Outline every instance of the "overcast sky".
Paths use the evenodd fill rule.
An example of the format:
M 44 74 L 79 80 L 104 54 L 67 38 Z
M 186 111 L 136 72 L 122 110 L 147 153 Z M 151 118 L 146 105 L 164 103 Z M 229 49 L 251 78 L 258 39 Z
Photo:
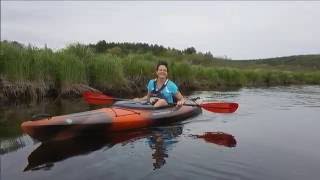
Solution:
M 226 1 L 218 2 L 213 1 L 193 2 L 188 1 L 184 2 L 180 1 L 141 2 L 137 1 L 125 2 L 115 2 L 107 1 L 87 2 L 83 1 L 71 2 L 47 1 L 41 2 L 33 1 L 27 2 L 19 1 L 15 2 L 1 1 L 1 40 L 12 40 L 41 47 L 45 45 L 53 49 L 62 48 L 71 43 L 78 42 L 88 44 L 103 40 L 110 42 L 142 42 L 180 49 L 184 49 L 191 46 L 195 47 L 199 51 L 205 52 L 209 51 L 215 56 L 226 56 L 233 59 L 252 59 L 305 54 L 320 54 L 320 1 L 304 2 L 280 2 L 272 1 L 262 2 L 254 1 L 230 2 Z

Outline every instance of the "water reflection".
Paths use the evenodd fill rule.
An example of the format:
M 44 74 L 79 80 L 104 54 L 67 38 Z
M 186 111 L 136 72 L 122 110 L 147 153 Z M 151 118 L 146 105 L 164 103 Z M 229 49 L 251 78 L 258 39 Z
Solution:
M 145 131 L 134 131 L 130 132 L 116 134 L 112 134 L 104 136 L 105 135 L 85 136 L 80 137 L 58 141 L 53 141 L 55 140 L 50 141 L 42 142 L 40 146 L 33 151 L 28 157 L 28 163 L 27 167 L 25 167 L 24 171 L 33 170 L 38 170 L 42 169 L 47 170 L 54 166 L 54 163 L 65 160 L 71 157 L 82 155 L 85 155 L 105 147 L 104 149 L 108 149 L 119 143 L 122 143 L 128 141 L 134 141 L 144 137 L 151 132 Z
M 45 170 L 50 170 L 58 162 L 63 161 L 71 157 L 89 154 L 100 149 L 107 150 L 120 143 L 123 146 L 141 139 L 145 139 L 147 144 L 152 151 L 153 166 L 153 170 L 159 169 L 165 165 L 167 157 L 169 159 L 169 150 L 175 147 L 173 146 L 180 141 L 177 137 L 182 136 L 183 129 L 183 125 L 175 125 L 177 126 L 162 127 L 126 132 L 103 135 L 97 135 L 88 137 L 78 137 L 71 139 L 60 141 L 52 141 L 42 142 L 28 157 L 28 164 L 24 169 L 24 171 Z M 229 147 L 233 147 L 236 145 L 236 141 L 232 135 L 219 132 L 217 133 L 213 132 L 209 132 L 202 135 L 190 135 L 195 139 L 199 138 L 204 140 L 208 143 L 212 143 Z
M 155 168 L 160 168 L 165 162 L 164 158 L 168 157 L 166 149 L 169 144 L 163 142 L 178 142 L 171 140 L 178 136 L 182 133 L 182 126 L 178 126 L 176 127 L 165 128 L 149 129 L 145 129 L 137 131 L 133 131 L 103 135 L 102 134 L 93 136 L 82 137 L 78 137 L 61 141 L 52 141 L 42 142 L 40 146 L 33 151 L 28 157 L 28 164 L 23 171 L 34 170 L 49 170 L 53 167 L 56 162 L 62 161 L 71 157 L 88 154 L 103 148 L 106 150 L 111 148 L 115 145 L 120 143 L 124 146 L 129 142 L 133 142 L 143 138 L 147 139 L 147 141 L 152 150 L 154 150 L 153 159 L 155 159 L 155 163 L 153 163 Z
M 233 135 L 221 132 L 205 132 L 204 134 L 200 135 L 191 135 L 192 137 L 204 139 L 206 143 L 211 143 L 224 146 L 227 147 L 235 147 L 237 143 L 237 142 Z
M 154 170 L 157 169 L 161 168 L 166 162 L 165 158 L 169 158 L 168 152 L 168 148 L 179 141 L 175 138 L 182 134 L 183 130 L 182 126 L 177 126 L 179 127 L 169 128 L 161 128 L 157 130 L 153 131 L 153 133 L 147 139 L 148 142 L 150 147 L 153 151 L 152 158 L 155 162 L 153 164 Z
M 39 105 L 33 109 L 28 106 L 20 106 L 16 108 L 5 106 L 0 107 L 0 132 L 2 169 L 1 174 L 2 179 L 50 179 L 137 179 L 141 178 L 148 179 L 172 179 L 173 175 L 177 179 L 318 179 L 319 170 L 319 128 L 320 86 L 306 86 L 301 88 L 289 87 L 249 89 L 245 88 L 239 91 L 239 95 L 229 100 L 240 103 L 242 108 L 234 114 L 215 114 L 205 111 L 196 118 L 183 121 L 183 133 L 170 139 L 161 131 L 163 128 L 149 130 L 144 134 L 139 131 L 132 135 L 131 139 L 120 135 L 116 137 L 102 139 L 89 138 L 69 141 L 70 145 L 61 143 L 61 147 L 53 142 L 47 148 L 39 142 L 35 143 L 28 137 L 29 142 L 14 140 L 21 135 L 20 125 L 23 119 L 28 119 L 32 114 L 42 113 L 61 114 L 84 111 L 91 109 L 81 101 L 69 101 L 62 103 L 65 108 L 59 109 L 54 107 L 60 105 L 55 103 L 44 105 Z M 226 128 L 230 134 L 236 135 L 234 141 L 229 137 L 229 143 L 220 143 L 225 141 L 210 138 L 203 132 L 213 132 L 214 137 Z M 204 97 L 210 96 L 210 92 L 193 95 Z M 293 139 L 300 143 L 283 143 L 288 139 Z M 22 172 L 28 162 L 28 155 L 30 155 L 28 171 Z M 29 112 L 20 115 L 24 110 Z M 112 143 L 119 143 L 112 147 Z M 170 127 L 163 131 L 169 131 Z M 38 152 L 29 153 L 33 150 Z M 229 149 L 233 146 L 237 147 Z
M 24 147 L 29 143 L 26 141 L 24 136 L 21 137 L 15 138 L 3 140 L 0 140 L 0 155 L 1 155 L 11 152 L 15 151 Z

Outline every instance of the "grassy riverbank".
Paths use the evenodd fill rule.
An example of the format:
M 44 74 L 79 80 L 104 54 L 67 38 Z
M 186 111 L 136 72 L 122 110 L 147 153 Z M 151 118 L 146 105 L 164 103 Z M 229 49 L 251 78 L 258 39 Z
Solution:
M 151 46 L 146 44 L 112 43 L 107 44 L 99 42 L 92 45 L 73 44 L 54 52 L 48 48 L 40 48 L 28 46 L 15 42 L 2 41 L 0 59 L 0 96 L 1 100 L 10 99 L 40 99 L 47 96 L 78 96 L 84 91 L 92 87 L 116 96 L 129 97 L 143 94 L 148 80 L 154 77 L 155 64 L 160 60 L 166 60 L 169 64 L 169 78 L 175 81 L 180 87 L 182 91 L 195 90 L 211 90 L 237 88 L 248 86 L 266 86 L 300 84 L 320 84 L 320 55 L 298 56 L 268 60 L 238 61 L 214 57 L 209 53 L 196 52 L 195 48 L 188 48 L 182 51 L 158 46 Z

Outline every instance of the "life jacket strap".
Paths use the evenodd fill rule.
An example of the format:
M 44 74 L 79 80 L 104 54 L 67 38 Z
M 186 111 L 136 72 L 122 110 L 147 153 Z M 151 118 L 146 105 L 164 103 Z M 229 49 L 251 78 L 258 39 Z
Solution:
M 156 97 L 160 96 L 161 99 L 162 97 L 161 96 L 161 92 L 167 85 L 169 79 L 168 78 L 159 90 L 156 90 L 157 82 L 155 78 L 154 84 L 154 88 L 152 92 L 151 92 L 154 97 Z

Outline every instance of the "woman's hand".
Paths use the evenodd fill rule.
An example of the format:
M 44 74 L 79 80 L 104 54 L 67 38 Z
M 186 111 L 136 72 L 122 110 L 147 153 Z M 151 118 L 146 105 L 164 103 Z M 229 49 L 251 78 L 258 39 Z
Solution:
M 160 98 L 156 97 L 151 97 L 149 101 L 150 101 L 151 104 L 155 104 Z
M 139 102 L 140 100 L 141 102 L 141 98 L 134 98 L 133 101 Z
M 183 97 L 181 100 L 177 101 L 176 105 L 177 107 L 181 107 L 185 102 L 185 99 Z

